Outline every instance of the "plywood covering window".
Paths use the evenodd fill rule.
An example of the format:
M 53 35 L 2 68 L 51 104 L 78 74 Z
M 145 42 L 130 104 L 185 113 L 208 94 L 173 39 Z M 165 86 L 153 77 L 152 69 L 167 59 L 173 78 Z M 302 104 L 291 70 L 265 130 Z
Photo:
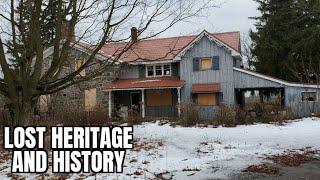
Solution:
M 88 111 L 95 109 L 97 104 L 96 99 L 96 89 L 94 88 L 86 90 L 85 91 L 85 109 Z
M 301 93 L 302 99 L 302 101 L 306 101 L 313 102 L 317 101 L 317 93 L 315 92 L 303 92 Z
M 75 62 L 75 71 L 76 71 L 84 64 L 84 60 L 82 59 L 76 59 Z M 84 69 L 79 73 L 81 77 L 82 76 L 85 76 L 86 72 L 85 74 L 85 69 Z
M 216 98 L 215 94 L 213 93 L 205 93 L 203 94 L 197 94 L 197 104 L 199 105 L 208 106 L 217 105 Z
M 163 90 L 148 90 L 146 91 L 147 99 L 147 105 L 150 106 L 167 106 L 172 105 L 172 93 L 170 89 L 167 89 Z
M 39 99 L 39 108 L 40 112 L 46 112 L 48 111 L 48 107 L 50 103 L 50 95 L 41 95 Z
M 213 63 L 212 64 L 212 59 L 210 58 L 201 58 L 201 70 L 207 70 L 212 69 Z

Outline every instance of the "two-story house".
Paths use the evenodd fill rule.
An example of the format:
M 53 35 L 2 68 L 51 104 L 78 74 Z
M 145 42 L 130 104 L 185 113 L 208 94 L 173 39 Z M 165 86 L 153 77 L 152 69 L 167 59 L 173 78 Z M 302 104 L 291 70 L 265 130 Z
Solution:
M 282 105 L 291 108 L 294 113 L 301 116 L 315 113 L 319 108 L 310 111 L 310 106 L 319 107 L 318 97 L 320 92 L 317 85 L 308 85 L 288 82 L 251 71 L 242 68 L 242 62 L 240 38 L 240 32 L 211 33 L 204 31 L 197 35 L 153 39 L 137 41 L 137 39 L 131 39 L 138 42 L 131 49 L 123 54 L 120 59 L 120 68 L 115 72 L 108 72 L 88 82 L 65 89 L 56 95 L 56 105 L 62 105 L 67 102 L 75 107 L 81 106 L 87 109 L 92 109 L 98 106 L 105 108 L 108 112 L 109 117 L 114 117 L 121 111 L 124 115 L 130 109 L 136 109 L 142 117 L 168 117 L 181 115 L 181 104 L 190 101 L 194 102 L 199 110 L 201 119 L 209 119 L 214 117 L 218 106 L 222 103 L 228 105 L 239 105 L 243 107 L 245 92 L 249 90 L 276 90 L 281 92 Z M 81 45 L 76 45 L 70 55 L 71 63 L 76 65 L 86 58 L 88 51 Z M 105 45 L 101 50 L 101 58 L 110 56 L 116 51 L 124 47 L 125 43 L 111 43 Z M 50 59 L 50 52 L 46 52 L 45 57 Z M 133 33 L 132 37 L 138 36 Z M 130 32 L 136 33 L 134 29 Z

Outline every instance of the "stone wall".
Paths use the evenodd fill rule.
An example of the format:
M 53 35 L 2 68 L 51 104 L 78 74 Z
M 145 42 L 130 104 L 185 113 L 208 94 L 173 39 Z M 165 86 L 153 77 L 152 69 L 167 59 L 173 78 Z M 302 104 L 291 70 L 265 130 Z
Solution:
M 105 91 L 105 84 L 113 80 L 114 69 L 110 70 L 106 70 L 106 72 L 99 76 L 91 80 L 78 84 L 71 86 L 66 89 L 50 95 L 51 106 L 49 107 L 55 110 L 64 110 L 68 111 L 73 110 L 77 111 L 80 110 L 84 110 L 85 106 L 85 90 L 96 88 L 96 93 L 97 107 L 107 110 L 108 100 L 108 92 Z M 66 63 L 64 71 L 60 74 L 63 76 L 75 70 L 75 60 L 88 58 L 88 55 L 80 51 L 74 49 L 70 53 L 69 58 L 70 62 Z M 89 72 L 94 70 L 98 65 L 93 65 L 86 69 L 86 75 Z M 51 60 L 53 56 L 48 56 L 47 62 Z

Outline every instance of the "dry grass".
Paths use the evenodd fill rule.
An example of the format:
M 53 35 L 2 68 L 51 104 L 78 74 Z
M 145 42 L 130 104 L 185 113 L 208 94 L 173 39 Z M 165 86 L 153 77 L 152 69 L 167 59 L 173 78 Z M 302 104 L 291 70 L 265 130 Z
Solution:
M 313 158 L 312 156 L 313 152 L 305 152 L 301 153 L 295 152 L 290 152 L 282 154 L 270 156 L 265 159 L 267 159 L 273 161 L 273 162 L 288 166 L 293 167 L 299 166 L 302 164 L 315 160 L 314 156 Z
M 180 125 L 185 126 L 192 126 L 196 124 L 199 119 L 199 114 L 198 110 L 195 106 L 193 102 L 189 101 L 181 104 L 181 116 L 179 122 Z
M 261 164 L 257 165 L 252 165 L 246 168 L 244 171 L 245 172 L 261 173 L 270 174 L 279 174 L 280 172 L 280 168 L 273 166 L 269 164 Z

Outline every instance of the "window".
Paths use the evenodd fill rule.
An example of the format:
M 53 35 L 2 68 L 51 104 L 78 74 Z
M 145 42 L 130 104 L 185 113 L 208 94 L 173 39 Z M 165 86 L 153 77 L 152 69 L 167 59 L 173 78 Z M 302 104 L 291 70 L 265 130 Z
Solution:
M 163 75 L 162 70 L 162 66 L 161 65 L 159 66 L 155 66 L 155 71 L 156 71 L 155 75 L 158 76 L 162 76 Z
M 210 58 L 201 58 L 201 70 L 207 70 L 212 69 L 213 63 L 212 64 L 212 59 Z
M 312 102 L 317 101 L 317 93 L 315 92 L 303 92 L 301 93 L 302 99 L 302 101 L 307 101 Z
M 216 98 L 215 94 L 213 93 L 206 93 L 202 94 L 197 94 L 197 101 L 196 101 L 198 105 L 209 106 L 217 105 Z
M 167 65 L 154 65 L 146 66 L 146 75 L 147 77 L 164 76 L 171 76 L 171 65 L 169 64 L 165 64 Z
M 94 88 L 86 90 L 85 91 L 85 110 L 88 111 L 93 110 L 95 109 L 97 104 L 96 99 L 96 89 Z
M 147 66 L 147 77 L 150 77 L 154 76 L 154 66 Z
M 84 64 L 84 60 L 82 59 L 78 59 L 76 60 L 75 61 L 75 71 L 76 71 Z M 85 76 L 85 69 L 84 69 L 79 73 L 80 75 L 81 76 Z
M 171 74 L 171 66 L 169 65 L 165 65 L 163 66 L 164 68 L 164 76 L 170 76 Z
M 211 57 L 201 57 L 203 58 L 198 57 L 194 57 L 193 60 L 193 70 L 194 72 L 202 70 L 202 71 L 207 70 L 220 70 L 220 57 L 218 56 L 215 56 Z
M 40 112 L 41 112 L 43 113 L 48 111 L 49 109 L 50 99 L 50 95 L 41 95 L 39 99 L 39 108 Z

